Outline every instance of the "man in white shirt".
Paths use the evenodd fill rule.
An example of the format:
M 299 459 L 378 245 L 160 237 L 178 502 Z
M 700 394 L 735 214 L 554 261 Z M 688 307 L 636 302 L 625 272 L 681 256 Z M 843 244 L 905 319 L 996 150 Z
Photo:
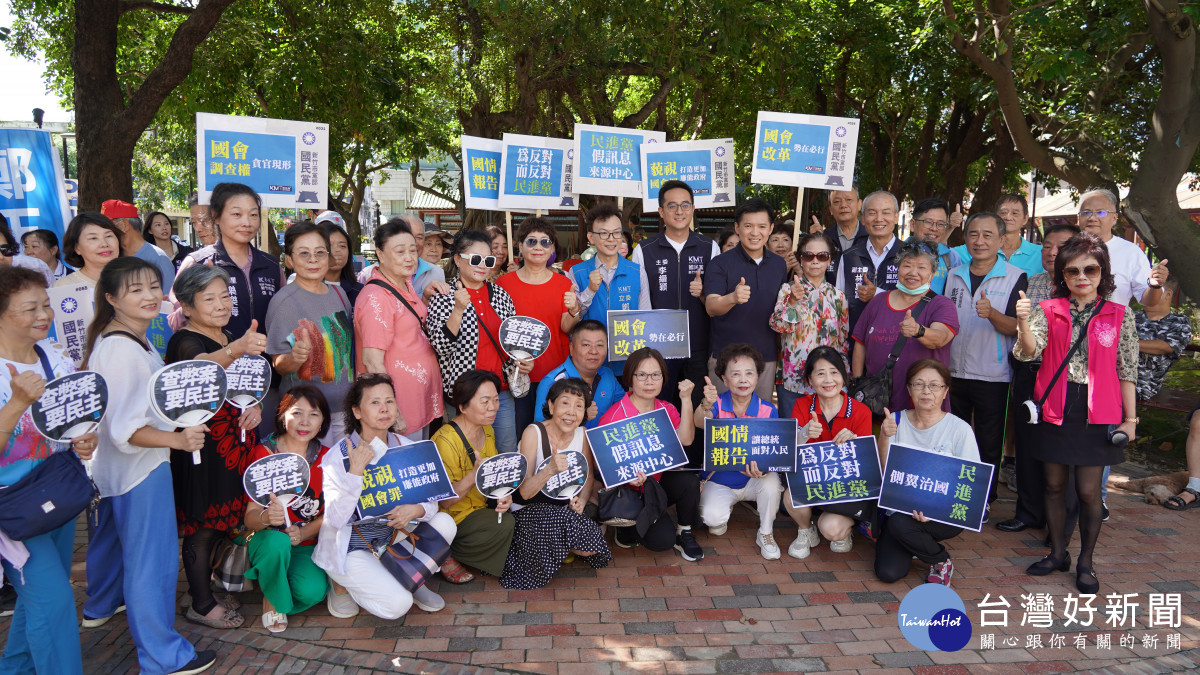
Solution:
M 1112 230 L 1119 217 L 1118 200 L 1113 193 L 1105 189 L 1092 189 L 1082 195 L 1079 203 L 1078 222 L 1082 230 L 1098 236 L 1108 247 L 1111 269 L 1117 287 L 1108 300 L 1126 305 L 1135 297 L 1142 305 L 1153 305 L 1158 302 L 1162 283 L 1169 277 L 1165 259 L 1152 268 L 1144 252 L 1133 242 L 1113 235 Z

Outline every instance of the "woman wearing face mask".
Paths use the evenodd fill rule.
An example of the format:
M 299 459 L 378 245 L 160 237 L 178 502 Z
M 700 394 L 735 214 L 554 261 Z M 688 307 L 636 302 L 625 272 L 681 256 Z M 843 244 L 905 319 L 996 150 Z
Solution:
M 853 376 L 873 375 L 884 368 L 897 339 L 903 335 L 907 340 L 893 368 L 892 394 L 888 407 L 893 410 L 905 410 L 911 407 L 911 400 L 902 376 L 912 364 L 921 359 L 933 358 L 944 363 L 949 363 L 951 341 L 959 328 L 957 312 L 952 301 L 929 291 L 937 263 L 936 252 L 924 243 L 903 243 L 895 255 L 899 278 L 896 288 L 885 293 L 876 293 L 859 318 L 853 330 L 854 347 L 851 372 Z M 943 402 L 946 412 L 950 410 L 948 396 Z M 918 305 L 926 297 L 928 302 L 922 307 Z

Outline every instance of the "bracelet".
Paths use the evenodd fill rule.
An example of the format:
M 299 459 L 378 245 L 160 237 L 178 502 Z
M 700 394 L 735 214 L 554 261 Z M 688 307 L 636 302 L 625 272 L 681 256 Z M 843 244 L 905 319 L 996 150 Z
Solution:
M 269 527 L 269 523 L 266 522 L 264 518 L 266 511 L 265 507 L 264 509 L 260 511 L 259 518 L 260 523 L 261 523 L 265 526 Z
M 233 353 L 228 345 L 226 345 L 225 347 L 224 345 L 224 350 L 228 357 L 232 359 L 234 358 L 234 357 Z

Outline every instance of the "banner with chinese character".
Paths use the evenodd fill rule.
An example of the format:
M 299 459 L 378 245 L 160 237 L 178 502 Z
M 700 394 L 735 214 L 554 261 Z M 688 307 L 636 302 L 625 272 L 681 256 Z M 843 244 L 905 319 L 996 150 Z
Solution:
M 660 185 L 670 180 L 680 180 L 685 182 L 693 189 L 693 203 L 695 208 L 705 208 L 734 205 L 735 197 L 733 174 L 734 139 L 682 141 L 644 145 L 641 152 L 642 186 L 643 212 L 657 212 Z
M 916 510 L 931 520 L 980 532 L 994 469 L 991 464 L 942 454 L 893 442 L 889 448 L 882 489 L 879 498 L 879 507 L 909 514 Z
M 607 315 L 609 362 L 624 362 L 630 354 L 644 347 L 657 349 L 665 359 L 690 358 L 690 345 L 688 315 L 686 310 L 609 310 Z
M 64 351 L 74 362 L 77 367 L 82 363 L 85 343 L 86 330 L 94 315 L 94 288 L 86 284 L 56 287 L 47 290 L 54 316 L 49 337 L 63 347 Z M 173 333 L 166 319 L 173 309 L 172 303 L 164 302 L 160 311 L 160 315 L 152 321 L 147 331 L 147 337 L 154 348 L 165 358 L 167 343 Z
M 704 471 L 744 471 L 753 460 L 760 471 L 793 472 L 796 468 L 796 447 L 797 423 L 795 419 L 753 418 L 719 419 L 707 418 L 705 422 L 704 439 Z
M 503 143 L 497 140 L 464 135 L 461 138 L 464 195 L 466 209 L 501 210 L 498 201 L 500 189 L 500 174 L 503 150 Z
M 163 421 L 182 428 L 205 423 L 224 405 L 227 389 L 225 370 L 215 362 L 200 360 L 188 360 L 168 364 L 152 375 L 148 392 L 152 409 Z
M 831 190 L 845 190 L 853 186 L 859 119 L 760 111 L 757 121 L 751 179 L 753 183 L 819 188 Z
M 489 499 L 496 499 L 510 495 L 516 491 L 527 475 L 528 462 L 524 455 L 518 452 L 508 452 L 495 455 L 480 462 L 476 467 L 475 488 L 485 497 Z
M 455 496 L 454 490 L 436 446 L 432 441 L 421 441 L 411 444 L 389 448 L 377 463 L 367 465 L 363 473 L 363 486 L 356 512 L 358 519 L 384 515 L 397 506 L 445 499 Z
M 310 467 L 304 456 L 287 452 L 278 452 L 256 460 L 249 465 L 243 475 L 243 487 L 248 497 L 258 505 L 265 507 L 270 506 L 270 495 L 274 494 L 279 500 L 288 503 L 294 497 L 303 494 L 308 487 L 310 478 Z
M 551 332 L 545 324 L 535 318 L 523 316 L 512 316 L 505 319 L 500 326 L 499 339 L 501 346 L 510 357 L 520 359 L 532 358 L 536 359 L 548 349 L 551 339 Z
M 229 401 L 243 410 L 260 402 L 264 399 L 271 384 L 272 374 L 270 363 L 266 358 L 260 355 L 245 354 L 226 367 L 227 395 Z
M 669 417 L 663 408 L 588 430 L 586 434 L 605 488 L 612 488 L 636 479 L 639 471 L 649 476 L 666 470 L 686 466 L 688 460 Z
M 787 475 L 788 490 L 793 506 L 797 507 L 875 499 L 879 496 L 882 477 L 880 469 L 876 439 L 872 436 L 863 436 L 838 445 L 831 441 L 799 445 L 796 450 L 796 471 Z
M 199 203 L 208 204 L 214 187 L 221 182 L 235 182 L 248 185 L 260 195 L 265 208 L 325 209 L 328 190 L 328 125 L 319 123 L 202 113 L 196 113 L 197 160 Z
M 10 227 L 18 241 L 24 232 L 41 228 L 51 230 L 62 240 L 66 225 L 72 216 L 64 184 L 65 179 L 58 150 L 49 131 L 24 128 L 0 128 L 0 211 L 7 219 Z
M 500 209 L 509 210 L 530 210 L 577 209 L 577 200 L 573 190 L 572 159 L 574 153 L 570 140 L 504 133 L 501 163 L 501 183 L 497 202 Z
M 575 124 L 573 145 L 577 164 L 575 183 L 576 192 L 584 194 L 635 197 L 643 197 L 641 147 L 645 144 L 665 143 L 666 136 L 664 132 L 582 124 Z
M 542 494 L 553 499 L 568 500 L 578 495 L 586 484 L 588 465 L 587 461 L 582 452 L 574 450 L 567 450 L 556 453 L 567 459 L 567 469 L 551 476 L 541 490 Z M 552 457 L 547 457 L 538 464 L 536 471 L 541 472 L 550 461 Z
M 106 411 L 108 399 L 107 383 L 100 374 L 89 371 L 79 371 L 54 380 L 46 384 L 43 394 L 30 408 L 30 413 L 37 430 L 49 440 L 64 442 L 93 430 L 102 419 Z

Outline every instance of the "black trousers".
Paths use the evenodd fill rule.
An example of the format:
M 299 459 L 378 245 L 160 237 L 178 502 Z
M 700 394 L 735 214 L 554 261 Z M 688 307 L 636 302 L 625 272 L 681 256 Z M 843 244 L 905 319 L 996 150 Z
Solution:
M 992 382 L 954 377 L 951 386 L 951 412 L 973 426 L 981 460 L 994 466 L 988 498 L 989 505 L 995 500 L 998 476 L 1003 453 L 1003 440 L 1009 392 L 1009 382 Z
M 667 504 L 675 506 L 679 525 L 689 527 L 693 527 L 699 523 L 699 502 L 700 496 L 699 473 L 691 471 L 667 471 L 660 475 L 660 483 L 667 497 Z M 676 524 L 669 514 L 665 513 L 647 531 L 641 542 L 647 549 L 654 551 L 664 551 L 672 548 L 676 541 Z
M 921 523 L 908 514 L 895 513 L 885 518 L 882 533 L 876 544 L 874 567 L 877 578 L 886 583 L 892 583 L 905 577 L 910 572 L 912 555 L 930 565 L 946 561 L 951 558 L 947 550 L 940 542 L 953 538 L 964 530 L 958 527 L 932 521 Z

